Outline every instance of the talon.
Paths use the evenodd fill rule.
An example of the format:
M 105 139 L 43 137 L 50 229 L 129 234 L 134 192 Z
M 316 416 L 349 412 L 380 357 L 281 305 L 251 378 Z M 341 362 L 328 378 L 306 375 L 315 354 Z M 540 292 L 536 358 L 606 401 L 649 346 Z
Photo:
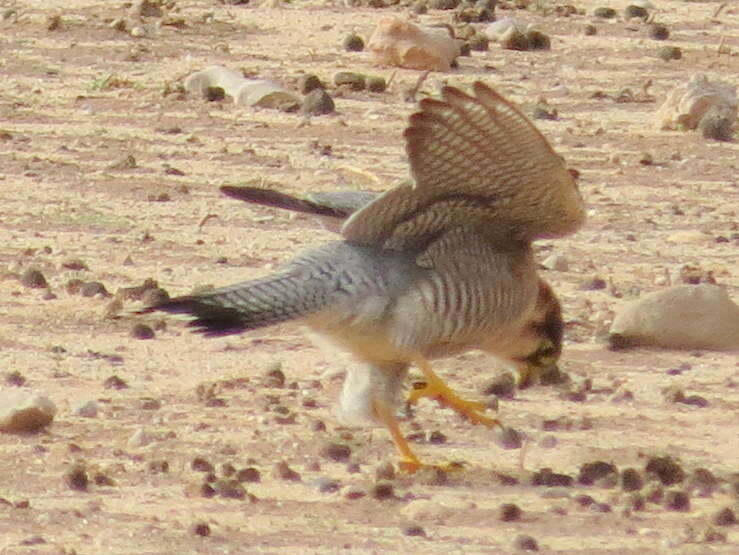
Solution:
M 474 424 L 482 424 L 488 427 L 495 427 L 500 426 L 499 421 L 482 414 L 486 408 L 485 404 L 481 402 L 464 400 L 456 394 L 431 370 L 430 366 L 425 360 L 419 359 L 416 363 L 425 375 L 427 381 L 414 384 L 413 389 L 408 396 L 407 400 L 408 404 L 414 404 L 424 397 L 432 398 L 445 407 L 452 409 Z

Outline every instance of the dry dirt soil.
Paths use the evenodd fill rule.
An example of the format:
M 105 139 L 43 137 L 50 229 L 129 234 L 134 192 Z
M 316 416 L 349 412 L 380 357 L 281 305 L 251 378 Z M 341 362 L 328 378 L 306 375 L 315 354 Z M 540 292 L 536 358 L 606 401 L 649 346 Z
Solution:
M 501 449 L 491 433 L 425 401 L 403 425 L 420 457 L 428 461 L 464 460 L 464 468 L 445 477 L 429 471 L 378 483 L 377 468 L 396 457 L 385 431 L 342 428 L 333 413 L 346 359 L 314 346 L 301 329 L 286 325 L 227 339 L 203 340 L 175 320 L 147 341 L 131 337 L 134 319 L 105 319 L 112 298 L 74 294 L 67 287 L 69 280 L 99 281 L 112 293 L 153 278 L 173 295 L 259 276 L 299 251 L 333 238 L 308 218 L 245 205 L 219 195 L 220 184 L 272 184 L 287 192 L 349 188 L 382 190 L 407 173 L 401 132 L 415 105 L 404 98 L 420 72 L 372 66 L 367 53 L 345 52 L 341 41 L 352 30 L 367 38 L 380 18 L 410 11 L 398 6 L 379 9 L 326 1 L 227 6 L 215 1 L 183 0 L 165 17 L 145 17 L 146 36 L 135 38 L 109 25 L 128 11 L 122 1 L 4 2 L 0 39 L 0 152 L 0 387 L 26 387 L 46 394 L 59 406 L 55 422 L 40 435 L 0 435 L 0 553 L 381 553 L 503 553 L 521 549 L 530 535 L 543 553 L 738 553 L 739 525 L 725 525 L 737 508 L 739 461 L 739 366 L 735 353 L 646 350 L 611 352 L 602 339 L 613 312 L 623 302 L 671 283 L 686 265 L 706 280 L 710 275 L 739 299 L 739 142 L 706 141 L 698 132 L 656 132 L 652 117 L 669 90 L 698 72 L 739 85 L 739 5 L 704 2 L 653 0 L 656 20 L 669 26 L 669 41 L 652 40 L 639 20 L 623 21 L 624 0 L 572 0 L 586 15 L 558 16 L 551 1 L 532 2 L 530 9 L 497 11 L 533 23 L 553 38 L 551 52 L 519 52 L 491 48 L 460 59 L 458 70 L 429 76 L 418 96 L 434 93 L 440 82 L 466 87 L 480 78 L 531 112 L 540 96 L 559 112 L 558 120 L 536 123 L 581 176 L 580 186 L 589 208 L 587 226 L 571 238 L 539 244 L 541 257 L 558 252 L 569 260 L 569 271 L 542 271 L 564 301 L 568 335 L 562 361 L 579 394 L 539 386 L 499 400 L 498 417 L 526 435 L 524 449 Z M 337 69 L 394 77 L 388 91 L 379 94 L 333 90 L 338 113 L 306 120 L 298 114 L 244 109 L 179 93 L 182 78 L 215 63 L 294 86 L 302 72 L 313 72 L 328 82 Z M 454 388 L 474 399 L 503 368 L 477 352 L 437 363 L 436 367 Z M 597 461 L 636 471 L 646 482 L 636 494 L 608 475 L 591 485 L 577 483 L 583 464 Z M 27 288 L 18 277 L 33 266 L 45 274 L 49 289 Z M 675 462 L 662 475 L 666 485 L 644 473 L 648 462 Z M 235 487 L 228 475 L 254 468 L 262 479 Z M 416 18 L 423 23 L 451 22 L 451 12 L 434 10 Z M 682 59 L 666 62 L 655 55 L 665 44 L 682 48 Z M 664 389 L 680 387 L 696 404 L 671 403 Z M 596 20 L 589 14 L 603 4 L 617 8 L 616 20 Z M 74 410 L 90 400 L 97 404 L 97 416 L 83 417 Z M 605 289 L 582 291 L 580 285 L 596 276 L 606 281 Z M 214 466 L 216 495 L 208 497 L 207 465 Z M 279 364 L 286 378 L 283 386 L 269 374 Z M 501 504 L 520 507 L 520 519 L 512 509 L 501 518 Z M 350 447 L 346 450 L 325 451 L 331 442 Z M 586 24 L 595 23 L 597 35 L 585 36 Z M 286 463 L 300 478 L 286 479 Z

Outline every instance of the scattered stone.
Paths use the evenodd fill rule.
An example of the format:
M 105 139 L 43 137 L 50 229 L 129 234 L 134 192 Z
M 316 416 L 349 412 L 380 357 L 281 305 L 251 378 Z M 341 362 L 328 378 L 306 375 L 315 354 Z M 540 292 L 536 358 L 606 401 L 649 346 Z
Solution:
M 303 100 L 301 108 L 301 114 L 317 116 L 333 113 L 335 110 L 335 103 L 329 94 L 323 88 L 317 88 L 308 93 Z
M 602 290 L 606 288 L 607 284 L 605 280 L 597 276 L 596 276 L 583 280 L 578 287 L 579 290 L 584 291 Z
M 281 461 L 274 466 L 273 471 L 273 477 L 285 481 L 300 481 L 302 476 L 291 468 L 286 461 Z
M 342 495 L 347 499 L 354 500 L 362 498 L 366 496 L 367 492 L 362 488 L 358 486 L 354 485 L 349 485 L 344 488 Z
M 596 17 L 604 19 L 612 19 L 616 17 L 617 13 L 615 9 L 608 7 L 599 7 L 594 9 L 593 14 Z
M 592 485 L 595 481 L 610 475 L 617 475 L 618 471 L 616 466 L 611 463 L 608 463 L 604 461 L 597 461 L 589 463 L 584 463 L 579 470 L 578 483 L 585 485 Z
M 26 384 L 26 379 L 18 370 L 6 373 L 4 377 L 4 381 L 6 385 L 16 387 L 21 387 Z
M 261 481 L 261 477 L 260 473 L 257 468 L 252 467 L 248 467 L 238 471 L 235 476 L 235 479 L 240 482 L 257 483 Z
M 568 260 L 564 255 L 555 253 L 543 260 L 542 265 L 547 269 L 557 271 L 569 271 L 569 264 Z
M 515 383 L 515 377 L 509 372 L 498 375 L 484 385 L 482 392 L 483 395 L 494 395 L 500 398 L 512 399 L 514 397 L 516 384 Z
M 369 92 L 377 93 L 381 93 L 385 91 L 387 87 L 387 82 L 383 77 L 379 76 L 370 76 L 366 78 L 366 85 Z
M 396 476 L 395 468 L 393 464 L 387 461 L 381 463 L 376 467 L 375 472 L 375 476 L 378 481 L 384 480 L 386 481 L 390 480 L 394 480 Z
M 664 25 L 656 23 L 651 23 L 648 28 L 648 33 L 649 37 L 655 40 L 667 40 L 670 35 L 668 28 Z
M 736 111 L 732 115 L 732 111 L 722 107 L 713 106 L 706 112 L 700 120 L 698 127 L 703 137 L 709 139 L 728 142 L 733 140 L 734 135 L 734 128 L 736 116 Z
M 144 447 L 150 444 L 155 441 L 156 437 L 142 428 L 139 428 L 130 436 L 127 442 L 128 446 L 134 448 L 139 448 Z
M 495 434 L 495 441 L 497 445 L 503 449 L 520 449 L 523 443 L 523 439 L 521 434 L 513 428 L 505 426 L 497 427 Z
M 712 524 L 719 526 L 726 526 L 735 525 L 739 522 L 733 509 L 729 507 L 725 507 L 714 514 L 711 519 Z
M 396 17 L 388 17 L 381 20 L 370 38 L 367 47 L 375 64 L 401 67 L 412 69 L 438 71 L 449 71 L 459 52 L 457 44 L 445 28 L 422 27 Z
M 76 271 L 89 271 L 89 268 L 85 262 L 80 259 L 70 259 L 62 262 L 61 267 L 64 269 Z
M 429 433 L 427 439 L 428 443 L 438 445 L 447 443 L 447 438 L 445 434 L 438 430 L 434 430 Z
M 141 302 L 146 306 L 154 306 L 162 304 L 168 301 L 170 297 L 167 291 L 159 287 L 153 287 L 145 290 L 141 297 Z
M 372 497 L 379 500 L 384 500 L 392 498 L 395 496 L 394 492 L 394 488 L 393 484 L 387 481 L 380 481 L 374 485 L 371 491 Z
M 340 490 L 342 484 L 337 480 L 326 477 L 319 477 L 315 482 L 318 489 L 321 493 L 334 493 Z
M 691 490 L 696 490 L 698 495 L 704 497 L 710 496 L 719 487 L 720 483 L 719 479 L 709 470 L 701 467 L 694 470 L 689 479 L 688 485 Z
M 131 329 L 130 333 L 131 337 L 138 339 L 145 340 L 152 339 L 155 337 L 155 333 L 153 329 L 149 326 L 145 324 L 141 323 L 136 323 Z
M 98 405 L 97 401 L 93 400 L 87 400 L 79 403 L 74 407 L 72 412 L 75 416 L 79 416 L 89 418 L 95 418 L 98 414 Z
M 658 57 L 665 61 L 678 60 L 682 58 L 682 51 L 679 47 L 673 46 L 662 46 L 657 52 Z
M 342 71 L 336 73 L 333 78 L 334 84 L 337 86 L 346 86 L 352 90 L 357 91 L 363 91 L 366 87 L 366 79 L 364 75 L 354 72 Z
M 191 464 L 191 468 L 196 471 L 201 472 L 214 472 L 214 466 L 208 461 L 202 457 L 197 457 L 192 460 Z
M 627 6 L 624 10 L 624 15 L 625 19 L 639 18 L 646 21 L 649 16 L 647 9 L 641 6 L 633 5 L 633 4 Z
M 15 389 L 0 389 L 0 432 L 15 433 L 32 433 L 40 431 L 52 423 L 56 412 L 56 406 L 48 397 L 27 390 Z
M 26 287 L 31 288 L 45 288 L 49 286 L 43 274 L 40 270 L 33 268 L 29 268 L 21 275 L 19 279 L 20 283 Z
M 199 521 L 192 524 L 190 529 L 192 534 L 199 536 L 206 537 L 210 536 L 211 532 L 210 526 L 206 522 L 202 521 Z
M 470 38 L 467 42 L 469 46 L 471 51 L 487 51 L 489 48 L 489 39 L 483 35 L 479 34 L 475 34 L 474 36 Z
M 690 510 L 690 501 L 689 497 L 685 492 L 678 490 L 669 490 L 665 493 L 664 500 L 664 505 L 666 509 L 681 512 L 686 512 Z
M 679 285 L 653 293 L 620 307 L 611 326 L 609 339 L 612 350 L 639 345 L 679 349 L 729 350 L 739 348 L 739 307 L 729 297 L 725 289 L 710 284 Z
M 499 511 L 499 520 L 506 522 L 517 521 L 521 519 L 522 514 L 522 510 L 516 504 L 510 503 L 505 503 L 500 506 Z
M 128 388 L 128 384 L 122 379 L 116 375 L 113 375 L 105 379 L 102 386 L 106 389 L 115 389 L 119 390 Z
M 103 297 L 108 298 L 112 296 L 107 290 L 103 284 L 99 282 L 93 281 L 91 282 L 86 282 L 80 287 L 79 292 L 83 297 L 94 297 L 99 295 Z
M 658 478 L 663 485 L 670 486 L 682 482 L 685 478 L 685 473 L 681 466 L 672 458 L 668 456 L 662 457 L 650 457 L 646 464 L 645 469 L 648 476 Z
M 593 36 L 597 34 L 597 27 L 594 25 L 590 24 L 586 24 L 583 29 L 583 33 L 587 36 Z
M 419 525 L 412 524 L 404 527 L 403 530 L 403 534 L 407 536 L 423 537 L 427 537 L 425 530 Z
M 89 479 L 85 467 L 81 464 L 75 464 L 65 473 L 64 478 L 67 485 L 70 489 L 81 491 L 87 491 L 89 483 Z
M 283 371 L 281 363 L 275 363 L 266 369 L 262 382 L 262 386 L 266 388 L 284 388 L 286 379 Z
M 298 81 L 298 89 L 302 94 L 306 95 L 314 90 L 319 89 L 324 89 L 325 87 L 319 77 L 313 74 L 305 74 L 300 77 Z
M 655 117 L 656 126 L 661 130 L 688 129 L 696 129 L 704 115 L 713 107 L 718 107 L 725 116 L 736 121 L 738 104 L 736 86 L 722 81 L 711 81 L 703 74 L 696 74 L 688 82 L 677 85 L 669 92 L 665 101 L 656 112 Z
M 343 41 L 343 48 L 347 51 L 359 52 L 363 50 L 365 45 L 364 40 L 358 35 L 353 33 L 346 36 Z
M 544 468 L 532 474 L 531 483 L 534 486 L 561 487 L 568 487 L 572 486 L 574 481 L 572 477 L 564 474 L 555 473 L 549 468 Z
M 643 480 L 639 471 L 633 468 L 627 468 L 622 471 L 621 476 L 621 486 L 624 492 L 625 491 L 631 492 L 640 490 L 643 486 Z
M 627 509 L 633 511 L 641 511 L 645 510 L 646 506 L 646 501 L 643 495 L 639 493 L 633 493 L 625 498 L 624 504 Z
M 189 75 L 184 82 L 184 88 L 188 93 L 202 96 L 210 88 L 216 87 L 221 89 L 234 100 L 235 104 L 242 107 L 256 107 L 276 109 L 287 112 L 296 110 L 300 105 L 299 99 L 292 93 L 273 81 L 254 79 L 246 79 L 240 72 L 234 71 L 222 66 L 215 65 Z
M 229 499 L 243 499 L 247 497 L 246 489 L 237 481 L 232 479 L 222 479 L 216 481 L 213 485 L 215 492 L 221 497 Z
M 539 551 L 539 547 L 537 542 L 535 538 L 529 535 L 518 535 L 514 541 L 514 546 L 516 550 L 523 551 Z
M 163 474 L 169 472 L 169 464 L 167 460 L 162 459 L 158 459 L 149 462 L 147 466 L 148 471 L 153 474 Z
M 351 449 L 347 444 L 334 443 L 330 443 L 324 447 L 321 452 L 322 456 L 336 462 L 348 461 L 351 455 Z

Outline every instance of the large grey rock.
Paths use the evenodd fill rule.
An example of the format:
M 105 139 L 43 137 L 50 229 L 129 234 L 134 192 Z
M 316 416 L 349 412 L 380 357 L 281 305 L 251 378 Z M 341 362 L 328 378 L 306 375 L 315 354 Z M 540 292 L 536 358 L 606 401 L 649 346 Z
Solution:
M 17 433 L 28 433 L 38 431 L 51 424 L 56 413 L 56 405 L 47 397 L 31 391 L 22 389 L 6 389 L 0 391 L 0 432 Z
M 680 349 L 728 350 L 739 349 L 739 308 L 722 288 L 711 284 L 680 285 L 650 294 L 638 300 L 623 306 L 618 310 L 610 330 L 610 341 L 613 348 L 641 345 Z

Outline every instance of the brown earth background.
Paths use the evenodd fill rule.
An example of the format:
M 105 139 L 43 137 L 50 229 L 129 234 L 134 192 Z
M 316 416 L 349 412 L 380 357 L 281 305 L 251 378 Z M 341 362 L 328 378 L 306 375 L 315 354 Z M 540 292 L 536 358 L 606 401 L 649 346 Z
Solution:
M 220 184 L 270 184 L 290 193 L 345 188 L 384 189 L 407 172 L 401 133 L 414 105 L 403 98 L 419 77 L 419 71 L 372 67 L 367 53 L 345 52 L 340 43 L 350 31 L 367 38 L 382 16 L 411 13 L 402 5 L 378 9 L 327 1 L 237 6 L 198 0 L 178 2 L 168 18 L 182 18 L 184 25 L 157 25 L 167 18 L 145 18 L 146 37 L 134 38 L 109 26 L 128 11 L 121 1 L 3 2 L 0 42 L 0 373 L 25 377 L 25 386 L 46 393 L 60 409 L 52 426 L 40 435 L 0 435 L 0 553 L 381 553 L 501 553 L 515 550 L 520 535 L 533 536 L 544 553 L 739 553 L 739 527 L 714 522 L 722 508 L 736 511 L 739 465 L 739 366 L 735 353 L 645 350 L 610 352 L 602 339 L 614 309 L 627 300 L 659 289 L 686 265 L 718 282 L 739 299 L 739 142 L 709 142 L 696 132 L 656 132 L 652 116 L 670 89 L 697 73 L 739 84 L 739 4 L 704 2 L 655 0 L 655 19 L 670 28 L 669 41 L 653 41 L 639 20 L 623 21 L 624 0 L 571 2 L 587 15 L 558 16 L 555 2 L 533 1 L 526 10 L 497 10 L 498 17 L 516 16 L 552 36 L 551 52 L 504 51 L 497 45 L 459 60 L 459 69 L 428 77 L 418 97 L 434 93 L 440 82 L 465 87 L 480 78 L 531 112 L 540 96 L 559 111 L 559 120 L 535 122 L 580 176 L 590 220 L 574 237 L 538 245 L 542 258 L 556 251 L 569 260 L 569 271 L 542 271 L 564 302 L 568 339 L 561 364 L 584 394 L 572 396 L 550 387 L 532 388 L 500 400 L 498 417 L 527 436 L 524 450 L 501 450 L 488 429 L 476 428 L 430 403 L 422 403 L 403 429 L 419 436 L 440 430 L 446 443 L 413 442 L 416 452 L 427 461 L 463 460 L 466 467 L 442 480 L 430 473 L 393 478 L 393 494 L 377 486 L 376 467 L 395 458 L 385 431 L 341 428 L 332 411 L 346 359 L 314 346 L 298 327 L 286 325 L 227 339 L 202 340 L 174 321 L 148 341 L 131 337 L 132 319 L 104 319 L 110 299 L 68 293 L 68 280 L 101 281 L 110 292 L 154 278 L 173 295 L 199 286 L 227 284 L 262 275 L 297 252 L 335 237 L 307 218 L 239 204 L 218 194 Z M 292 88 L 304 71 L 328 81 L 340 69 L 394 78 L 385 93 L 334 91 L 337 114 L 305 120 L 300 114 L 236 108 L 229 100 L 213 103 L 178 93 L 182 78 L 211 64 L 222 64 L 252 76 L 273 78 Z M 548 487 L 531 486 L 531 474 L 544 468 L 575 478 L 584 462 L 602 461 L 642 471 L 650 457 L 667 455 L 679 464 L 687 478 L 664 489 L 688 493 L 690 507 L 674 511 L 660 499 L 656 481 L 644 485 L 645 510 L 617 483 Z M 436 363 L 453 388 L 474 399 L 502 368 L 477 352 Z M 196 456 L 211 462 L 218 477 L 251 466 L 261 472 L 261 482 L 244 484 L 248 497 L 202 496 L 203 473 L 191 468 Z M 663 392 L 672 385 L 706 400 L 706 407 L 668 402 Z M 17 277 L 35 266 L 49 281 L 49 290 L 26 288 Z M 86 492 L 70 487 L 69 471 L 77 463 L 92 480 Z M 334 461 L 323 449 L 334 441 L 351 447 L 350 461 Z M 451 22 L 452 12 L 434 10 L 414 18 L 423 23 Z M 665 62 L 655 54 L 665 44 L 682 48 L 682 59 Z M 520 520 L 501 520 L 500 505 L 514 502 L 522 511 Z M 603 4 L 617 9 L 616 20 L 597 20 L 589 14 Z M 81 417 L 73 409 L 86 401 L 97 401 L 97 417 Z M 277 363 L 287 378 L 283 388 L 264 380 Z M 596 275 L 607 282 L 606 289 L 581 291 L 580 284 Z M 301 475 L 291 482 L 274 473 L 281 461 Z M 711 488 L 699 480 L 703 468 L 718 479 Z M 105 387 L 113 374 L 125 381 L 126 389 Z M 613 100 L 627 87 L 634 95 L 628 103 Z M 74 260 L 84 261 L 87 271 L 67 268 Z M 586 23 L 596 24 L 596 36 L 584 36 Z M 136 167 L 118 163 L 132 155 Z

